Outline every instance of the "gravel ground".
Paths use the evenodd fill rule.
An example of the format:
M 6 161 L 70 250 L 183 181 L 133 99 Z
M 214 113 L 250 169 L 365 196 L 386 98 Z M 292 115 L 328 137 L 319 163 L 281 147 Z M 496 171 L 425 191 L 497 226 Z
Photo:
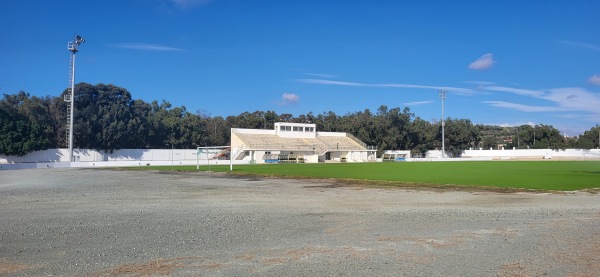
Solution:
M 40 169 L 32 170 L 0 171 L 0 276 L 11 276 L 600 276 L 600 195 L 581 192 L 559 194 L 474 192 L 365 188 L 354 186 L 339 186 L 331 181 L 263 179 L 250 177 L 232 178 L 219 173 L 184 173 L 120 171 L 101 169 Z

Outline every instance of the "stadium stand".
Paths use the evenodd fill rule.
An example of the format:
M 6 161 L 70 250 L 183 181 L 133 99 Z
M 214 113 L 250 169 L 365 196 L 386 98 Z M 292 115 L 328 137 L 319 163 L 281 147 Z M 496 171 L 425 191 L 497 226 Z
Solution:
M 376 156 L 374 147 L 369 147 L 357 138 L 350 134 L 339 132 L 316 132 L 316 124 L 292 123 L 276 122 L 273 130 L 231 128 L 231 143 L 234 159 L 241 160 L 247 160 L 257 163 L 288 163 L 341 162 L 359 162 L 374 161 Z

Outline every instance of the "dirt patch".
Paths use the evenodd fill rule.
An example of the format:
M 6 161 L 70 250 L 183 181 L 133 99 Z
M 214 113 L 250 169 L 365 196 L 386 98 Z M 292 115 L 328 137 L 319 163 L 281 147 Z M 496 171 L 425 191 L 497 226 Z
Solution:
M 37 266 L 26 264 L 13 262 L 9 261 L 5 258 L 1 258 L 0 261 L 0 275 L 14 274 L 25 270 L 34 268 Z
M 115 276 L 139 277 L 156 276 L 171 276 L 176 275 L 177 270 L 214 270 L 222 268 L 225 266 L 223 263 L 215 261 L 206 260 L 201 257 L 178 257 L 180 258 L 163 259 L 159 259 L 151 261 L 139 263 L 132 263 L 120 265 L 92 273 L 88 276 L 92 277 Z
M 514 263 L 510 263 L 502 265 L 498 271 L 497 276 L 500 277 L 526 277 L 531 276 L 526 271 L 524 266 L 519 262 L 512 262 Z
M 134 277 L 157 276 L 172 276 L 176 269 L 183 268 L 190 268 L 190 262 L 195 261 L 200 259 L 200 257 L 180 257 L 182 258 L 161 259 L 140 263 L 130 263 L 117 266 L 90 274 L 91 277 L 112 276 L 129 276 Z M 210 263 L 203 266 L 206 268 L 216 268 L 220 266 Z

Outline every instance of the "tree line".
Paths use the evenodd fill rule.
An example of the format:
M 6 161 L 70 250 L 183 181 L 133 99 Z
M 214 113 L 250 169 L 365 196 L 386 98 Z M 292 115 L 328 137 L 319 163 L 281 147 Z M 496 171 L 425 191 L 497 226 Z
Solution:
M 409 108 L 392 108 L 382 105 L 375 111 L 366 110 L 339 115 L 331 111 L 315 114 L 311 112 L 295 116 L 286 113 L 278 114 L 273 111 L 253 111 L 225 117 L 211 115 L 203 111 L 189 112 L 185 106 L 175 107 L 165 100 L 148 103 L 142 100 L 134 100 L 130 92 L 123 88 L 109 84 L 96 84 L 78 83 L 75 88 L 74 147 L 112 152 L 118 149 L 194 148 L 200 146 L 218 146 L 229 145 L 231 128 L 273 129 L 276 122 L 315 123 L 318 131 L 345 132 L 352 134 L 367 144 L 376 146 L 379 152 L 389 149 L 411 150 L 413 154 L 421 154 L 432 149 L 441 149 L 441 123 L 426 121 L 410 112 Z M 4 94 L 0 102 L 0 154 L 22 156 L 34 151 L 52 148 L 67 148 L 67 103 L 63 101 L 66 90 L 58 97 L 36 97 L 22 91 L 12 95 Z M 527 149 L 542 148 L 563 149 L 567 148 L 590 149 L 598 146 L 600 126 L 595 126 L 576 138 L 565 138 L 553 126 L 545 125 L 505 127 L 474 124 L 468 119 L 446 118 L 445 123 L 445 149 L 451 156 L 459 156 L 465 148 L 495 148 L 501 147 Z

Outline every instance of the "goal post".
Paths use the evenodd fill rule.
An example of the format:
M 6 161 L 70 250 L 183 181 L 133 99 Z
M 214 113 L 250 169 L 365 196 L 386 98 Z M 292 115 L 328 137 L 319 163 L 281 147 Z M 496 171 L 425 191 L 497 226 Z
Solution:
M 197 154 L 196 152 L 197 160 L 197 169 L 199 172 L 200 168 L 200 160 L 202 155 L 205 154 L 205 158 L 208 166 L 208 171 L 210 171 L 210 160 L 213 159 L 218 159 L 221 157 L 225 157 L 225 155 L 229 152 L 230 157 L 231 155 L 230 151 L 231 147 L 229 146 L 207 146 L 205 147 L 197 147 Z

